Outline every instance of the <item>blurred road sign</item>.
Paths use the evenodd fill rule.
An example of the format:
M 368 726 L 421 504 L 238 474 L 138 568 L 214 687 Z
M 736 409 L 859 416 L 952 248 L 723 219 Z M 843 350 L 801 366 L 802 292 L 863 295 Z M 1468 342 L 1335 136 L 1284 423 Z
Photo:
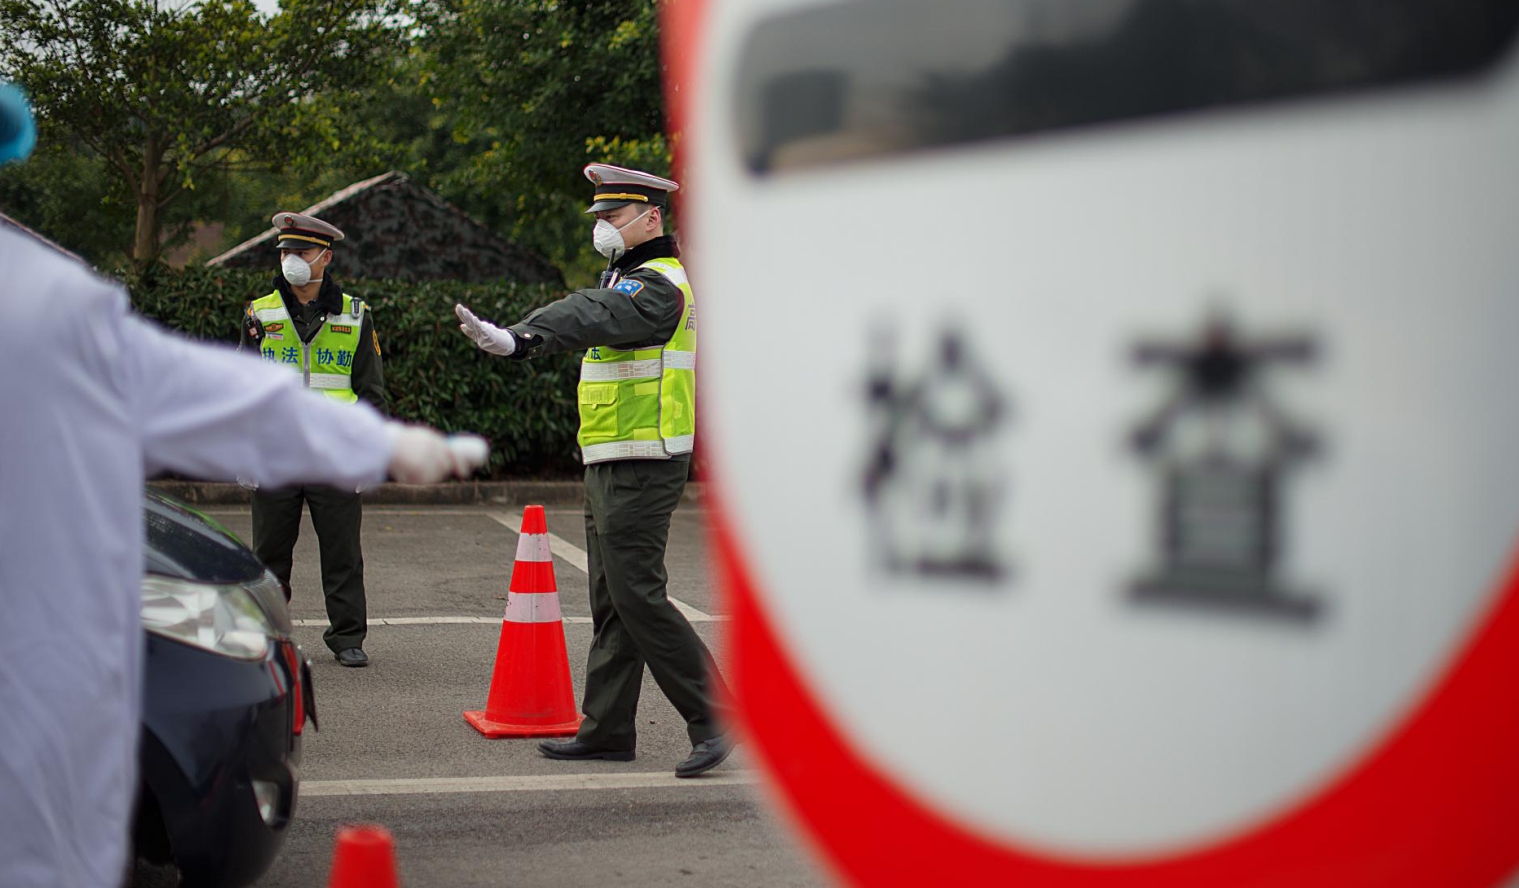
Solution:
M 1508 391 L 1519 367 L 1510 332 L 1519 328 L 1519 65 L 1511 48 L 1519 9 L 1496 0 L 1375 4 L 981 0 L 814 3 L 756 0 L 671 7 L 683 34 L 696 34 L 684 224 L 702 316 L 702 431 L 716 487 L 716 552 L 735 614 L 732 677 L 748 732 L 777 791 L 839 875 L 862 884 L 1490 886 L 1519 864 L 1511 825 L 1519 814 L 1519 471 L 1519 400 Z M 976 385 L 939 357 L 948 338 L 975 358 Z M 927 541 L 904 560 L 882 559 L 882 537 Z M 892 569 L 894 565 L 1004 565 L 1013 569 Z M 894 501 L 882 512 L 882 440 Z M 1016 409 L 993 424 L 991 402 Z

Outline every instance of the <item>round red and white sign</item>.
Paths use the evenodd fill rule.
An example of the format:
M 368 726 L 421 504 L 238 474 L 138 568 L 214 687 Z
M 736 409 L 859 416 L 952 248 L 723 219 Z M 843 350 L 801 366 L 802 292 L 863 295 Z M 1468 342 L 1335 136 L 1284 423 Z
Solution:
M 1451 48 L 1444 69 L 1382 54 L 1371 37 L 1320 40 L 1314 23 L 1275 21 L 1269 4 L 1243 4 L 1218 69 L 1184 67 L 1136 94 L 1123 52 L 1158 53 L 1144 3 L 994 4 L 773 2 L 713 4 L 699 30 L 685 205 L 701 324 L 703 447 L 713 460 L 717 557 L 734 612 L 732 680 L 749 736 L 781 796 L 839 873 L 860 884 L 949 884 L 965 878 L 1029 885 L 1498 885 L 1519 865 L 1519 758 L 1518 399 L 1508 393 L 1519 359 L 1509 340 L 1519 325 L 1519 69 L 1505 42 Z M 1297 49 L 1328 48 L 1361 65 L 1354 76 L 1306 62 L 1259 69 L 1242 47 L 1267 33 Z M 1201 71 L 1223 86 L 1201 93 L 1184 85 Z M 931 31 L 953 5 L 959 26 Z

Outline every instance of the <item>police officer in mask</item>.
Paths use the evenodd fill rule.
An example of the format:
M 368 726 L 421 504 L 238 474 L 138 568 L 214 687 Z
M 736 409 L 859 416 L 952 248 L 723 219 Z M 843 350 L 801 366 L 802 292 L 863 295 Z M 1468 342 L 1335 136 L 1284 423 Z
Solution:
M 539 749 L 551 759 L 632 761 L 636 742 L 635 716 L 645 664 L 686 722 L 693 752 L 675 768 L 677 777 L 693 777 L 721 764 L 732 748 L 715 709 L 722 681 L 704 644 L 667 596 L 664 560 L 670 520 L 687 480 L 695 430 L 696 315 L 694 298 L 673 237 L 665 233 L 665 213 L 675 182 L 649 173 L 594 163 L 584 169 L 593 186 L 594 244 L 611 261 L 597 288 L 574 292 L 504 329 L 481 320 L 463 305 L 455 307 L 463 330 L 482 350 L 518 360 L 559 351 L 585 350 L 578 390 L 581 456 L 585 467 L 585 524 L 594 637 L 589 655 L 581 728 L 573 741 L 543 741 Z
M 288 211 L 274 214 L 281 271 L 273 280 L 274 291 L 248 304 L 243 317 L 242 347 L 256 349 L 264 359 L 299 374 L 304 386 L 345 404 L 361 400 L 384 414 L 386 399 L 380 346 L 368 306 L 362 300 L 345 293 L 330 272 L 334 244 L 344 239 L 342 230 L 313 216 Z M 318 541 L 323 590 L 330 625 L 322 637 L 340 664 L 350 667 L 367 666 L 368 657 L 361 647 L 367 634 L 367 611 L 361 543 L 362 501 L 356 488 L 312 484 L 254 490 L 252 497 L 253 548 L 257 557 L 282 581 L 289 596 L 294 552 L 300 528 L 303 503 L 309 510 Z

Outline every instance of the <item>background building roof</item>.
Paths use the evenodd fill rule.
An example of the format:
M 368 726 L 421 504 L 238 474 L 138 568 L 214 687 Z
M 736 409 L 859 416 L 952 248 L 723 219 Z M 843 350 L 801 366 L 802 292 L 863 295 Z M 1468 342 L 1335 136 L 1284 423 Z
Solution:
M 477 283 L 506 280 L 540 283 L 562 283 L 562 274 L 542 256 L 495 233 L 403 173 L 394 171 L 354 184 L 299 212 L 318 217 L 340 228 L 347 237 L 334 248 L 334 270 L 343 278 L 423 280 L 453 280 Z M 277 268 L 273 227 L 207 262 L 208 266 L 235 268 Z
M 81 257 L 65 248 L 15 219 L 0 212 L 0 227 L 9 227 L 33 238 L 56 251 L 88 267 L 90 264 Z

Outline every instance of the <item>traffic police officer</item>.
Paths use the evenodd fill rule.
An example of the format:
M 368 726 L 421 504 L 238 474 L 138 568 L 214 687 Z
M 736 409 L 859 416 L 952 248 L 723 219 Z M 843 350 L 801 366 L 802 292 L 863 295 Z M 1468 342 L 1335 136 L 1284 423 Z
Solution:
M 384 414 L 386 403 L 380 348 L 366 303 L 345 293 L 327 270 L 332 260 L 332 245 L 345 237 L 337 227 L 309 215 L 281 211 L 273 216 L 282 271 L 274 280 L 275 292 L 247 304 L 241 337 L 244 347 L 257 348 L 264 358 L 301 374 L 306 386 L 342 403 L 363 400 Z M 369 660 L 362 647 L 367 631 L 364 567 L 361 549 L 362 506 L 359 491 L 317 484 L 273 489 L 255 489 L 252 498 L 253 546 L 256 556 L 280 578 L 289 596 L 294 547 L 299 533 L 303 501 L 308 506 L 319 544 L 323 589 L 330 626 L 322 637 L 341 665 L 352 667 L 366 666 Z
M 686 720 L 693 751 L 675 770 L 678 777 L 696 776 L 722 763 L 732 748 L 714 712 L 722 681 L 703 642 L 667 597 L 664 559 L 671 517 L 686 483 L 694 437 L 695 301 L 673 237 L 664 233 L 666 206 L 677 183 L 647 173 L 594 163 L 584 169 L 594 186 L 594 244 L 611 261 L 597 288 L 575 291 L 504 330 L 481 320 L 462 305 L 455 307 L 463 330 L 483 351 L 515 358 L 586 348 L 578 390 L 581 456 L 585 467 L 585 526 L 594 635 L 589 655 L 583 711 L 586 717 L 574 741 L 542 741 L 540 749 L 549 758 L 633 760 L 636 739 L 635 715 L 646 662 L 660 688 Z

